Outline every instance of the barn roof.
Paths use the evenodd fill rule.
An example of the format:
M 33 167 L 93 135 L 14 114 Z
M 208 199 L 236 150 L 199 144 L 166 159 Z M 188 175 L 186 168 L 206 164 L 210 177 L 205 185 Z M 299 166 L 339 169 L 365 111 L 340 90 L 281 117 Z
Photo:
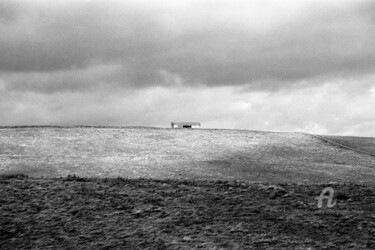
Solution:
M 172 122 L 172 125 L 188 125 L 195 126 L 199 126 L 202 124 L 199 122 Z

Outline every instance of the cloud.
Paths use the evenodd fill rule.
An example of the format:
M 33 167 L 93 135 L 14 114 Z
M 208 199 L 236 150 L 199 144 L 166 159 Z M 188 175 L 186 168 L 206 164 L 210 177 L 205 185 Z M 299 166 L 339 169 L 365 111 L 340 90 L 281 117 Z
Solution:
M 165 1 L 127 0 L 91 1 L 3 0 L 0 5 L 0 125 L 50 124 L 69 125 L 75 124 L 168 126 L 172 120 L 200 120 L 206 127 L 293 131 L 334 134 L 374 135 L 375 121 L 372 110 L 374 106 L 375 52 L 375 3 L 369 0 L 340 0 L 336 1 L 314 0 L 257 0 L 251 1 L 197 0 Z
M 203 128 L 226 128 L 283 131 L 295 131 L 322 134 L 352 135 L 373 136 L 375 132 L 375 116 L 373 110 L 375 103 L 375 88 L 369 84 L 375 80 L 375 76 L 360 80 L 345 82 L 347 89 L 343 89 L 336 82 L 326 82 L 319 86 L 309 87 L 290 91 L 272 92 L 244 92 L 234 87 L 205 87 L 193 88 L 182 86 L 173 88 L 169 87 L 156 87 L 131 91 L 122 89 L 114 92 L 106 88 L 100 88 L 100 91 L 83 93 L 77 92 L 57 92 L 46 94 L 35 92 L 22 92 L 8 91 L 5 87 L 0 88 L 0 125 L 50 124 L 55 125 L 75 125 L 79 124 L 94 125 L 133 125 L 169 127 L 171 121 L 188 120 L 202 122 Z M 349 90 L 359 88 L 363 90 L 354 96 Z
M 4 73 L 20 73 L 25 79 L 16 78 L 21 82 L 29 79 L 36 84 L 29 84 L 28 89 L 35 85 L 35 90 L 41 91 L 59 88 L 52 86 L 41 89 L 40 85 L 60 85 L 63 80 L 74 90 L 86 88 L 88 81 L 95 81 L 89 77 L 69 85 L 69 76 L 74 70 L 81 71 L 94 67 L 107 67 L 118 65 L 122 70 L 115 75 L 119 77 L 102 76 L 97 80 L 104 84 L 136 88 L 175 84 L 215 86 L 247 86 L 251 89 L 276 90 L 295 87 L 295 83 L 305 80 L 367 75 L 374 72 L 375 62 L 374 5 L 369 1 L 339 1 L 327 3 L 327 1 L 266 1 L 236 1 L 229 3 L 225 1 L 167 1 L 163 4 L 147 1 L 63 1 L 53 2 L 51 1 L 6 1 L 1 4 L 0 9 L 7 21 L 0 24 L 0 70 Z M 164 75 L 174 75 L 178 82 L 165 82 Z M 39 83 L 41 75 L 48 75 L 50 82 Z M 15 83 L 15 89 L 23 84 Z
M 37 92 L 47 94 L 58 92 L 88 92 L 97 90 L 101 87 L 112 87 L 116 86 L 116 83 L 121 79 L 123 70 L 122 65 L 91 65 L 91 67 L 83 68 L 76 68 L 47 72 L 21 72 L 6 74 L 4 76 L 7 90 L 11 91 L 26 92 Z M 115 82 L 111 86 L 111 81 Z
M 3 0 L 5 1 L 0 2 L 0 23 L 4 23 L 7 24 L 14 21 L 17 17 L 17 11 L 18 13 L 17 7 L 14 3 L 13 1 L 7 0 Z

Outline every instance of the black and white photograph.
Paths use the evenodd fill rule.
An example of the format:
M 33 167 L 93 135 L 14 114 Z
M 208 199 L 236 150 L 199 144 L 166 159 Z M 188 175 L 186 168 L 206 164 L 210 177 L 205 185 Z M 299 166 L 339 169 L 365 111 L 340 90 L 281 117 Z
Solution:
M 206 249 L 210 250 L 245 249 L 375 249 L 375 0 L 0 0 L 0 249 L 146 249 L 153 250 Z

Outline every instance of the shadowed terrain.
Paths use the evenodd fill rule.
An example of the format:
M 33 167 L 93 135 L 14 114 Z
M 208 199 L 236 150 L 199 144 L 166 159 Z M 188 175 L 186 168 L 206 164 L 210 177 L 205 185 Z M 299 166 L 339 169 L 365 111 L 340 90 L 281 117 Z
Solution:
M 375 157 L 343 148 L 311 135 L 299 133 L 281 133 L 239 130 L 214 130 L 202 129 L 186 130 L 147 128 L 88 128 L 76 127 L 68 128 L 38 127 L 24 128 L 0 128 L 0 174 L 22 173 L 34 177 L 56 177 L 72 175 L 87 177 L 110 177 L 172 179 L 230 179 L 260 182 L 286 182 L 309 183 L 344 182 L 375 183 Z M 359 143 L 355 138 L 350 140 L 351 146 L 366 148 L 366 150 L 373 150 L 370 143 Z
M 369 153 L 370 154 L 375 155 L 375 138 L 371 137 L 364 137 L 344 136 L 321 136 L 324 138 L 331 141 L 353 149 Z
M 318 208 L 315 199 L 326 185 L 299 185 L 293 184 L 275 185 L 248 183 L 233 181 L 156 180 L 144 179 L 93 179 L 81 178 L 43 179 L 26 178 L 22 176 L 0 176 L 0 190 L 2 194 L 0 206 L 0 249 L 7 249 L 181 249 L 316 249 L 375 249 L 375 214 L 375 187 L 353 184 L 348 185 L 338 184 L 329 185 L 336 191 L 334 197 L 336 204 L 333 208 Z

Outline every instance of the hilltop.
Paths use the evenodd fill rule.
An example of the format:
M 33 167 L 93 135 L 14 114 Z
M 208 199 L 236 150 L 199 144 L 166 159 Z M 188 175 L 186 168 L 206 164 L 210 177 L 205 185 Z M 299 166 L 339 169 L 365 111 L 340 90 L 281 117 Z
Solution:
M 0 129 L 0 174 L 11 174 L 20 173 L 35 177 L 64 177 L 70 175 L 86 177 L 97 177 L 150 178 L 154 179 L 237 180 L 253 182 L 291 183 L 315 183 L 342 182 L 375 183 L 375 157 L 370 154 L 375 152 L 375 139 L 355 137 L 324 137 L 300 133 L 282 133 L 261 131 L 204 129 L 183 130 L 139 127 L 53 127 L 10 127 Z

